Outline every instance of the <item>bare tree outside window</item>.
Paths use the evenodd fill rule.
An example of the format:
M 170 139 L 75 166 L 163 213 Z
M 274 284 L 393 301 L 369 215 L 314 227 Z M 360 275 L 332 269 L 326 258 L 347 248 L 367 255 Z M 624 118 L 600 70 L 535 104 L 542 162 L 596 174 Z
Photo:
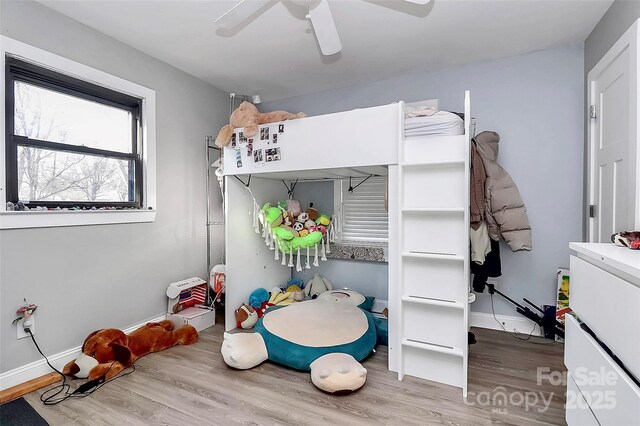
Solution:
M 131 201 L 129 190 L 129 169 L 134 166 L 127 160 L 23 146 L 18 146 L 18 183 L 19 199 L 27 201 L 75 201 L 79 202 L 104 201 Z M 123 112 L 88 101 L 53 92 L 23 82 L 15 82 L 15 99 L 14 120 L 15 134 L 33 139 L 63 143 L 80 144 L 78 140 L 87 138 L 87 143 L 105 149 L 102 145 L 108 144 L 112 140 L 125 145 L 130 142 L 130 137 L 125 133 L 130 129 L 130 125 L 124 121 Z M 105 121 L 105 117 L 116 120 L 118 125 L 111 125 L 112 129 L 100 121 Z M 99 117 L 93 127 L 91 120 Z M 77 105 L 79 101 L 87 105 Z

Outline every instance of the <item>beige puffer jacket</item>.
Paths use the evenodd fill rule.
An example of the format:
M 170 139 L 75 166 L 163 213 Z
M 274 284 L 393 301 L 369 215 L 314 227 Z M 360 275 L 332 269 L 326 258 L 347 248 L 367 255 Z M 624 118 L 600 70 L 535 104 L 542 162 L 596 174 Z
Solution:
M 513 251 L 526 250 L 532 250 L 532 243 L 531 230 L 525 206 L 520 194 L 514 182 L 506 170 L 497 163 L 499 137 L 498 133 L 485 131 L 479 134 L 474 138 L 487 175 L 485 187 L 486 209 L 486 218 L 489 234 L 492 239 L 497 240 L 502 237 Z

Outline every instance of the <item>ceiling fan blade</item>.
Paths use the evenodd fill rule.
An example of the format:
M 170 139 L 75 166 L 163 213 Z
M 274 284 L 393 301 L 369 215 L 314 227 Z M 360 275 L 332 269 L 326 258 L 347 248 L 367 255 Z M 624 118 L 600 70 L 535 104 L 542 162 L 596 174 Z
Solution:
M 326 56 L 334 54 L 341 51 L 342 47 L 335 23 L 327 0 L 322 0 L 314 8 L 310 10 L 307 16 L 311 23 L 322 54 Z
M 242 0 L 215 21 L 215 25 L 219 28 L 224 29 L 229 29 L 234 28 L 260 9 L 272 0 Z
M 424 5 L 428 4 L 431 0 L 405 0 L 405 1 L 416 4 L 420 5 Z

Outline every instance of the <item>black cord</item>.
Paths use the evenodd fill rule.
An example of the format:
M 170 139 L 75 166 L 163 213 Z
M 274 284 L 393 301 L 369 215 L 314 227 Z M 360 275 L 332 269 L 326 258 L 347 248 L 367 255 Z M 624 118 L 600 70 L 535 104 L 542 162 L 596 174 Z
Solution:
M 108 380 L 103 379 L 116 361 L 111 363 L 104 376 L 98 379 L 91 380 L 80 386 L 75 390 L 71 392 L 71 386 L 66 382 L 67 377 L 50 363 L 46 355 L 43 353 L 30 329 L 26 329 L 39 353 L 43 356 L 48 366 L 62 377 L 63 383 L 43 392 L 40 397 L 41 401 L 46 405 L 55 405 L 64 401 L 70 398 L 83 398 L 91 395 L 106 384 L 118 378 L 131 374 L 135 371 L 135 366 L 133 363 L 129 368 L 132 370 L 123 374 L 122 372 Z M 62 392 L 63 396 L 59 396 Z
M 368 180 L 369 179 L 375 175 L 372 174 L 370 175 L 364 179 L 354 187 L 353 187 L 351 182 L 352 178 L 350 176 L 349 181 L 349 185 L 348 192 L 351 193 L 358 187 Z
M 526 338 L 519 337 L 518 334 L 524 334 L 522 333 L 518 333 L 516 329 L 512 332 L 507 330 L 501 322 L 497 319 L 494 308 L 494 304 L 493 293 L 490 293 L 492 311 L 494 320 L 498 323 L 503 330 L 508 333 L 513 337 L 519 340 L 527 342 L 532 344 L 545 345 L 559 343 L 555 340 L 551 342 L 538 342 L 530 340 L 534 332 L 536 327 L 535 322 L 533 328 Z M 541 335 L 536 337 L 542 337 Z
M 292 199 L 294 191 L 299 179 L 296 179 L 296 180 L 292 185 L 290 188 L 284 180 L 282 180 L 282 182 L 286 188 L 290 199 L 291 197 Z
M 246 183 L 236 175 L 234 175 L 234 179 L 235 178 L 240 182 L 246 187 L 248 188 L 250 187 L 251 177 L 253 175 L 249 174 L 248 180 L 247 183 Z

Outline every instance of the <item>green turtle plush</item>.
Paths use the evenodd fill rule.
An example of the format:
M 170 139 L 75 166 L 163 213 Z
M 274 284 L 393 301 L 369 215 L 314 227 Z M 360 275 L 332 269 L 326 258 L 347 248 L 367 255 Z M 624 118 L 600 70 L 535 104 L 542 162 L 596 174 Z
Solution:
M 338 303 L 329 300 L 317 299 L 293 304 L 282 308 L 270 308 L 255 326 L 253 333 L 225 333 L 221 351 L 225 362 L 230 366 L 239 369 L 247 369 L 252 368 L 267 360 L 299 370 L 310 371 L 313 384 L 326 392 L 352 391 L 361 387 L 366 380 L 367 371 L 359 362 L 372 353 L 377 341 L 376 321 L 370 313 L 348 303 Z

